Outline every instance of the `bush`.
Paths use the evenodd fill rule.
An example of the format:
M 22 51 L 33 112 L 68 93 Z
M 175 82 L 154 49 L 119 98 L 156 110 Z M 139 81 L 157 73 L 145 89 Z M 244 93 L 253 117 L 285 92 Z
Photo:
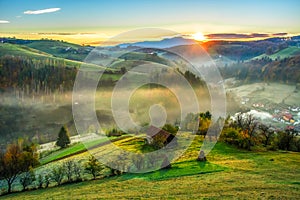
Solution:
M 221 136 L 221 140 L 231 145 L 234 145 L 238 146 L 240 145 L 239 138 L 239 134 L 238 130 L 237 130 L 234 128 L 227 128 L 223 130 Z
M 161 128 L 164 130 L 173 135 L 176 135 L 177 131 L 178 133 L 179 128 L 176 126 L 174 126 L 170 124 L 166 124 Z
M 235 128 L 231 127 L 228 128 L 224 128 L 221 135 L 221 140 L 228 144 L 233 145 L 240 148 L 250 150 L 250 147 L 257 143 L 256 138 L 252 137 L 251 139 L 248 134 L 245 133 L 245 132 Z
M 126 133 L 124 133 L 124 132 L 116 128 L 111 128 L 113 129 L 110 129 L 106 131 L 106 135 L 109 137 L 116 136 L 120 136 Z

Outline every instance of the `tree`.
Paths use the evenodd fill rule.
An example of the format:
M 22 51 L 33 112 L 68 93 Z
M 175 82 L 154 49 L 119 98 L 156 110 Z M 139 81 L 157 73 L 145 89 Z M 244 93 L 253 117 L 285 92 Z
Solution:
M 44 176 L 43 178 L 42 174 L 38 174 L 36 178 L 35 178 L 37 182 L 37 186 L 38 188 L 42 188 L 44 183 Z
M 50 174 L 46 174 L 44 177 L 45 188 L 48 188 L 49 184 L 50 184 L 51 176 Z
M 133 162 L 135 166 L 138 171 L 142 170 L 143 166 L 144 162 L 145 164 L 144 157 L 142 154 L 138 154 L 138 155 L 133 157 Z
M 32 168 L 29 169 L 29 170 L 21 174 L 21 176 L 19 180 L 19 181 L 23 188 L 23 191 L 27 189 L 28 186 L 32 184 L 35 180 L 35 174 Z
M 74 172 L 74 168 L 75 162 L 73 160 L 69 160 L 64 163 L 64 167 L 66 172 L 68 182 L 72 182 L 72 177 Z
M 177 135 L 176 134 L 178 131 L 178 127 L 174 126 L 170 124 L 166 124 L 161 128 L 164 130 L 173 135 Z
M 11 193 L 12 187 L 12 183 L 16 180 L 17 176 L 23 173 L 23 172 L 27 172 L 33 167 L 39 164 L 37 156 L 34 149 L 30 149 L 30 151 L 25 151 L 23 147 L 23 142 L 18 142 L 20 143 L 14 143 L 7 146 L 6 152 L 0 152 L 0 179 L 5 179 L 7 183 L 8 187 L 8 193 Z
M 91 174 L 92 174 L 94 181 L 96 178 L 96 176 L 100 174 L 100 173 L 103 169 L 102 165 L 99 162 L 94 156 L 90 156 L 89 161 L 86 163 L 85 170 Z
M 69 143 L 70 145 L 71 140 L 70 142 L 70 135 L 68 129 L 66 125 L 65 125 L 63 126 L 62 126 L 58 135 L 58 136 L 57 140 L 56 145 L 62 148 L 65 148 Z
M 245 114 L 239 113 L 236 118 L 236 122 L 239 129 L 240 128 L 245 141 L 245 145 L 244 147 L 249 150 L 250 150 L 251 146 L 253 146 L 254 139 L 256 135 L 256 131 L 258 126 L 258 122 L 255 117 L 251 114 Z
M 278 133 L 278 145 L 279 149 L 286 150 L 292 150 L 292 145 L 295 138 L 296 138 L 297 132 L 294 128 L 290 127 L 288 127 L 283 131 Z
M 54 167 L 51 171 L 51 179 L 52 179 L 58 184 L 56 185 L 60 185 L 61 184 L 63 179 L 65 175 L 65 168 L 61 165 Z
M 204 135 L 206 135 L 211 123 L 211 118 L 212 116 L 210 112 L 208 111 L 204 112 L 206 113 L 200 113 L 199 116 L 199 125 L 197 134 Z
M 76 179 L 76 181 L 81 181 L 82 180 L 81 176 L 82 170 L 82 168 L 80 164 L 76 162 L 74 162 L 73 168 Z
M 269 145 L 270 141 L 274 135 L 274 129 L 273 131 L 270 125 L 269 126 L 264 124 L 260 124 L 258 127 L 262 136 L 264 137 L 264 141 L 263 142 L 264 146 L 265 146 Z

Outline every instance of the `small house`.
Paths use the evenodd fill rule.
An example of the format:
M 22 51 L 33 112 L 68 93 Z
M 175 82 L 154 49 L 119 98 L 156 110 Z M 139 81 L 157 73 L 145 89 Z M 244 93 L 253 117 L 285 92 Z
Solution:
M 148 144 L 154 145 L 160 148 L 167 145 L 172 142 L 173 145 L 177 145 L 177 139 L 175 136 L 164 130 L 154 126 L 151 126 L 147 129 L 146 134 L 147 132 L 146 140 Z

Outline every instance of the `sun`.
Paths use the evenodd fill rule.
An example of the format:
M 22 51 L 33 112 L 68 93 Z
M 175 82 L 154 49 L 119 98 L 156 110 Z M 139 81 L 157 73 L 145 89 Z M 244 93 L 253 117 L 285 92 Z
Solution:
M 202 41 L 206 40 L 206 37 L 202 34 L 204 33 L 198 32 L 194 34 L 191 36 L 195 39 L 193 40 Z

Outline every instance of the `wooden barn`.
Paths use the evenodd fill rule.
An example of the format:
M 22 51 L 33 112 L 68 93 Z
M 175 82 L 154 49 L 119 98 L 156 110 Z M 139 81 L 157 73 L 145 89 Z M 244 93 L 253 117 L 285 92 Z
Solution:
M 147 130 L 147 134 L 146 141 L 147 143 L 158 147 L 161 148 L 164 146 L 165 146 L 172 142 L 172 145 L 177 145 L 177 139 L 175 136 L 164 130 L 154 126 L 150 126 Z

